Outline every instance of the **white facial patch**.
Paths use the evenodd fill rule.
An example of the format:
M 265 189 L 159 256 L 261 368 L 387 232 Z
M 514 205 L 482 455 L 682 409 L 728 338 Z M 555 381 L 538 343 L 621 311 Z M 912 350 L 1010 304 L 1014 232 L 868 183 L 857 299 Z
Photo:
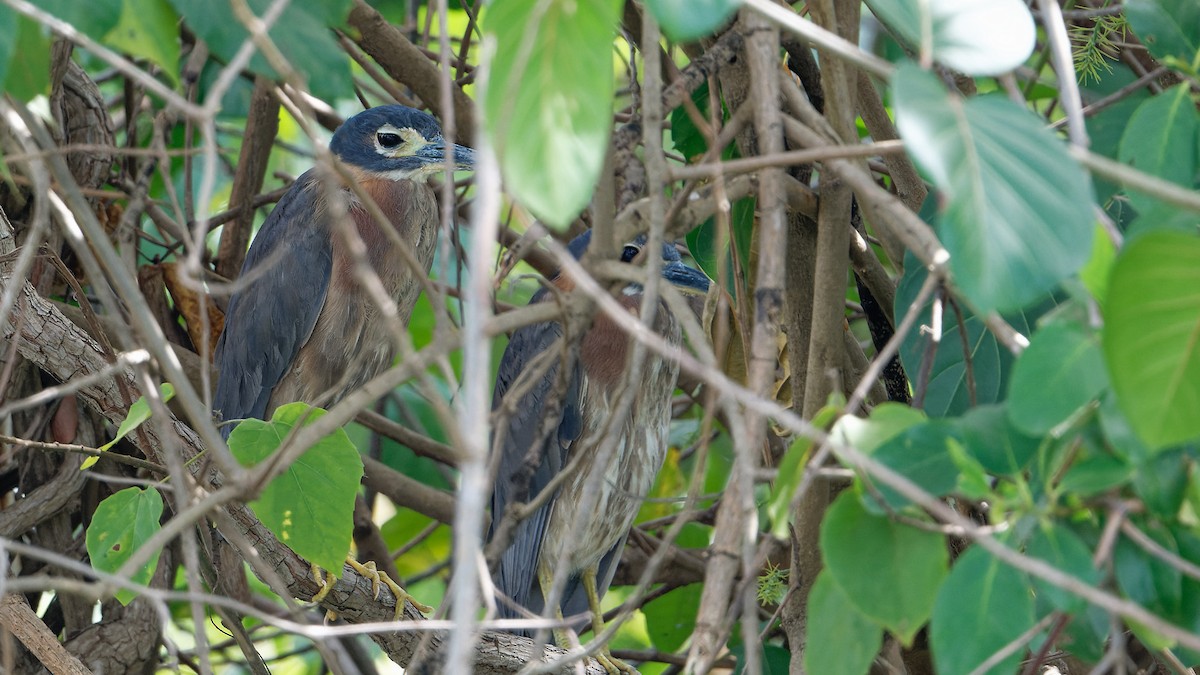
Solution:
M 384 124 L 376 130 L 373 139 L 377 153 L 386 157 L 396 158 L 414 155 L 429 143 L 418 131 L 409 127 L 399 128 L 390 124 Z M 380 139 L 380 135 L 393 134 L 399 137 L 401 142 L 397 145 L 390 147 L 384 146 Z

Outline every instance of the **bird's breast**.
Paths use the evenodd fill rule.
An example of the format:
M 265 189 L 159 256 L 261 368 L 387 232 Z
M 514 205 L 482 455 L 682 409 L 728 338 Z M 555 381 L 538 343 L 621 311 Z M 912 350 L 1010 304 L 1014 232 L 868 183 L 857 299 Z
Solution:
M 311 336 L 298 352 L 291 369 L 272 393 L 271 406 L 300 400 L 327 408 L 389 367 L 394 359 L 396 342 L 384 313 L 393 310 L 401 323 L 407 324 L 422 286 L 421 281 L 432 265 L 438 227 L 438 209 L 434 193 L 426 184 L 409 181 L 368 181 L 361 184 L 390 222 L 381 224 L 372 217 L 370 210 L 355 198 L 347 196 L 347 218 L 331 227 L 333 262 L 328 292 Z M 384 308 L 368 290 L 368 284 L 380 284 L 394 306 Z M 339 227 L 354 227 L 350 238 Z M 383 228 L 393 228 L 399 238 L 390 236 Z
M 603 372 L 603 378 L 593 377 L 586 363 L 588 340 L 611 338 L 628 349 L 628 336 L 618 330 L 616 337 L 595 331 L 604 324 L 597 322 L 586 337 L 581 353 L 585 374 L 581 387 L 584 431 L 571 448 L 567 464 L 581 459 L 571 478 L 562 486 L 552 508 L 544 545 L 548 560 L 568 560 L 573 574 L 599 562 L 630 528 L 661 467 L 667 450 L 672 398 L 678 374 L 677 363 L 648 354 L 629 386 L 636 387 L 635 399 L 623 421 L 612 419 L 622 388 L 607 380 L 611 373 Z M 677 324 L 669 314 L 664 314 L 656 324 L 670 343 L 678 345 L 681 340 Z M 619 367 L 624 372 L 623 355 Z

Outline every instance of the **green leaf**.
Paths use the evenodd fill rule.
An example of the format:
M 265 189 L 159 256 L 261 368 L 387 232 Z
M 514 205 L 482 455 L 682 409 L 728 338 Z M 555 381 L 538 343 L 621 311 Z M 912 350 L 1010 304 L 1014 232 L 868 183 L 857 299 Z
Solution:
M 174 85 L 178 85 L 180 52 L 178 16 L 166 0 L 124 0 L 119 22 L 104 40 L 107 45 L 134 56 L 144 58 L 158 66 Z
M 839 418 L 830 433 L 832 438 L 846 445 L 850 445 L 867 454 L 872 454 L 883 444 L 910 428 L 924 422 L 927 418 L 921 411 L 899 403 L 885 402 L 874 408 L 866 419 L 848 415 Z
M 788 675 L 791 661 L 791 652 L 785 648 L 770 644 L 761 644 L 759 660 L 760 666 L 759 675 Z M 738 643 L 737 645 L 730 648 L 730 653 L 735 659 L 737 663 L 732 675 L 746 675 L 745 644 Z
M 1020 66 L 1031 54 L 1035 43 L 1036 31 L 1032 17 L 1027 6 L 1019 0 L 995 0 L 968 2 L 961 0 L 867 0 L 867 4 L 879 19 L 895 31 L 910 46 L 919 49 L 927 43 L 935 60 L 968 75 L 999 75 Z
M 1008 395 L 1008 413 L 1017 428 L 1031 435 L 1042 435 L 1065 420 L 1079 408 L 1098 397 L 1109 385 L 1097 335 L 1072 322 L 1056 321 L 1045 326 L 1032 336 L 1029 346 L 1016 361 Z
M 1196 590 L 1200 583 L 1183 575 L 1175 566 L 1152 555 L 1128 538 L 1120 537 L 1115 548 L 1113 558 L 1116 579 L 1121 590 L 1129 599 L 1170 621 L 1174 621 L 1187 628 L 1194 628 L 1200 621 L 1200 614 L 1195 613 Z M 1164 549 L 1186 559 L 1197 553 L 1195 536 L 1184 531 L 1171 529 L 1136 518 L 1130 522 Z
M 1091 551 L 1079 536 L 1067 527 L 1058 523 L 1046 522 L 1040 524 L 1034 532 L 1026 547 L 1026 554 L 1049 563 L 1061 571 L 1091 585 L 1099 583 L 1099 573 L 1092 563 Z M 1038 595 L 1047 599 L 1055 608 L 1068 613 L 1079 613 L 1087 606 L 1083 599 L 1047 582 L 1034 577 L 1033 584 Z
M 1112 266 L 1116 256 L 1116 249 L 1111 239 L 1099 224 L 1093 236 L 1092 251 L 1088 261 L 1080 271 L 1080 279 L 1096 301 L 1103 307 L 1103 303 L 1107 295 L 1108 282 Z
M 1114 266 L 1106 307 L 1107 314 L 1102 339 L 1108 370 L 1121 408 L 1139 436 L 1153 450 L 1180 443 L 1200 436 L 1200 349 L 1200 237 L 1174 232 L 1156 232 L 1137 238 L 1122 251 Z
M 1114 392 L 1110 389 L 1102 398 L 1098 410 L 1098 417 L 1105 442 L 1115 453 L 1133 464 L 1140 464 L 1153 455 L 1134 431 L 1127 418 L 1118 405 Z
M 954 490 L 972 500 L 984 501 L 990 499 L 994 493 L 993 486 L 982 465 L 977 459 L 970 455 L 958 438 L 954 438 L 947 444 L 950 457 L 959 472 Z
M 986 405 L 972 409 L 955 421 L 959 427 L 959 437 L 965 449 L 990 473 L 997 475 L 1009 475 L 1021 472 L 1037 452 L 1041 440 L 1020 432 L 1011 422 L 1004 405 Z
M 486 127 L 496 149 L 507 189 L 536 215 L 555 228 L 564 229 L 588 204 L 603 165 L 611 130 L 614 89 L 612 48 L 622 4 L 619 0 L 547 0 L 543 2 L 502 2 L 492 4 L 485 18 L 485 32 L 497 41 L 484 103 Z
M 741 267 L 743 280 L 745 280 L 749 269 L 755 219 L 755 210 L 756 200 L 752 198 L 743 198 L 732 202 L 730 214 L 730 228 L 733 241 L 721 236 L 715 218 L 709 218 L 690 231 L 685 237 L 688 247 L 697 265 L 714 280 L 721 280 L 720 257 L 725 256 L 727 279 L 726 289 L 732 294 L 735 292 L 734 255 L 735 250 Z
M 1137 107 L 1130 118 L 1119 147 L 1119 159 L 1140 170 L 1188 188 L 1195 184 L 1197 163 L 1197 139 L 1200 135 L 1200 114 L 1196 110 L 1187 85 L 1180 85 L 1147 100 Z M 1154 198 L 1145 196 L 1136 191 L 1130 191 L 1129 198 L 1134 207 L 1144 216 L 1159 202 Z
M 363 465 L 357 450 L 341 428 L 315 443 L 284 472 L 273 479 L 249 505 L 266 527 L 298 554 L 317 565 L 339 576 L 351 543 L 354 505 L 363 473 Z M 251 467 L 268 458 L 297 424 L 311 423 L 325 414 L 323 410 L 300 403 L 292 403 L 277 408 L 269 422 L 253 419 L 243 420 L 229 436 L 229 449 L 243 466 Z
M 1186 64 L 1194 63 L 1196 55 L 1200 48 L 1200 5 L 1193 0 L 1128 0 L 1124 5 L 1125 16 L 1138 37 L 1157 60 L 1176 60 Z
M 672 40 L 678 42 L 692 41 L 711 34 L 728 21 L 739 5 L 740 0 L 646 0 L 646 5 L 661 26 L 663 32 Z
M 37 5 L 47 12 L 70 24 L 78 30 L 99 41 L 116 26 L 122 10 L 123 0 L 90 0 L 82 2 L 78 0 L 36 0 L 33 4 Z
M 380 529 L 386 543 L 393 550 L 406 547 L 406 554 L 395 561 L 402 579 L 418 574 L 444 562 L 451 553 L 452 535 L 449 526 L 437 525 L 430 534 L 424 531 L 434 520 L 406 509 L 402 510 L 382 525 Z
M 1192 464 L 1186 450 L 1178 449 L 1160 453 L 1151 457 L 1136 467 L 1133 478 L 1133 486 L 1143 503 L 1150 512 L 1166 519 L 1172 519 L 1177 516 L 1184 500 Z
M 914 387 L 924 392 L 923 408 L 931 417 L 948 416 L 964 412 L 975 404 L 995 403 L 1000 400 L 1003 390 L 1001 386 L 1003 361 L 997 341 L 978 317 L 960 305 L 963 314 L 962 325 L 966 335 L 966 354 L 964 350 L 958 321 L 952 308 L 944 305 L 942 339 L 928 369 L 928 382 L 920 382 L 929 336 L 920 331 L 910 331 L 902 343 L 900 354 L 905 369 L 913 380 Z M 915 257 L 907 253 L 904 276 L 897 289 L 895 307 L 897 319 L 908 313 L 928 273 Z M 918 325 L 930 325 L 932 300 L 919 309 Z M 967 375 L 968 363 L 972 370 L 975 388 L 975 401 L 971 400 Z
M 899 66 L 891 82 L 898 128 L 912 157 L 942 194 L 940 237 L 951 255 L 950 264 L 956 285 L 980 311 L 1020 309 L 1048 293 L 1087 261 L 1093 229 L 1093 198 L 1090 180 L 1056 137 L 1046 130 L 1041 119 L 998 94 L 982 96 L 965 101 L 950 96 L 935 76 L 910 63 Z
M 329 101 L 352 95 L 352 82 L 349 58 L 339 45 L 330 27 L 342 24 L 350 11 L 352 0 L 331 0 L 327 2 L 291 2 L 267 34 L 300 76 L 305 79 L 309 90 L 316 97 Z M 172 6 L 196 34 L 207 43 L 213 54 L 226 63 L 231 60 L 248 36 L 241 23 L 234 18 L 227 3 L 204 0 L 169 0 Z M 251 71 L 275 79 L 280 77 L 260 53 L 255 53 L 248 66 Z M 271 0 L 246 0 L 254 14 L 261 17 L 271 4 Z
M 695 620 L 703 587 L 697 583 L 675 589 L 647 603 L 642 610 L 646 617 L 647 631 L 652 643 L 656 648 L 665 652 L 674 652 L 684 645 L 695 629 Z
M 161 529 L 159 522 L 163 509 L 163 501 L 157 489 L 130 487 L 109 496 L 98 505 L 86 532 L 86 546 L 93 568 L 104 572 L 115 573 L 151 537 Z M 156 567 L 160 552 L 156 551 L 148 562 L 133 573 L 130 580 L 141 585 L 148 584 Z M 125 606 L 137 596 L 136 592 L 123 588 L 116 593 L 116 598 Z
M 781 460 L 776 480 L 771 489 L 766 510 L 770 521 L 772 535 L 782 541 L 788 540 L 790 529 L 790 508 L 791 499 L 803 476 L 812 447 L 812 440 L 803 436 L 797 436 L 792 442 Z
M 789 539 L 790 507 L 792 498 L 799 486 L 805 472 L 812 447 L 811 439 L 798 435 L 785 453 L 780 463 L 776 480 L 771 490 L 766 510 L 771 523 L 772 534 L 779 539 L 785 541 Z M 826 405 L 814 417 L 812 423 L 819 428 L 826 428 L 841 410 Z
M 15 67 L 9 68 L 3 89 L 17 100 L 29 101 L 39 96 L 49 94 L 50 86 L 49 76 L 50 64 L 51 36 L 43 30 L 42 26 L 31 19 L 22 16 L 17 19 L 17 40 L 12 63 Z
M 13 55 L 16 51 L 18 36 L 18 25 L 19 15 L 7 5 L 0 5 L 0 91 L 7 91 L 6 77 Z
M 821 526 L 820 545 L 825 567 L 844 594 L 857 609 L 892 632 L 906 644 L 910 644 L 916 633 L 930 616 L 938 589 L 947 575 L 948 553 L 941 536 L 870 514 L 851 491 L 845 491 L 830 507 Z
M 832 578 L 829 569 L 820 572 L 808 598 L 808 637 L 804 654 L 804 665 L 807 672 L 825 675 L 866 675 L 882 643 L 882 628 L 856 609 Z
M 685 105 L 680 105 L 671 111 L 669 116 L 670 124 L 669 134 L 674 147 L 688 162 L 692 162 L 708 151 L 708 140 L 693 121 Z M 706 82 L 700 85 L 691 95 L 691 99 L 703 119 L 707 120 L 710 116 L 709 107 L 709 90 Z M 722 105 L 722 120 L 727 119 L 727 114 Z
M 941 589 L 933 613 L 930 633 L 934 661 L 939 673 L 969 673 L 999 650 L 1033 626 L 1035 622 L 1034 605 L 1028 576 L 999 561 L 981 547 L 973 546 L 958 559 Z M 999 674 L 1014 673 L 1024 654 L 1022 649 L 1016 651 L 985 672 Z
M 1060 486 L 1061 490 L 1068 493 L 1075 493 L 1079 497 L 1085 497 L 1103 492 L 1124 484 L 1133 477 L 1135 467 L 1122 458 L 1104 454 L 1088 454 L 1082 459 L 1073 463 L 1067 473 L 1063 476 Z
M 957 483 L 958 470 L 949 451 L 949 444 L 955 442 L 956 426 L 947 420 L 931 420 L 907 429 L 880 446 L 873 455 L 874 459 L 890 467 L 934 496 L 942 496 L 952 491 Z M 890 508 L 896 510 L 908 505 L 910 501 L 892 488 L 882 483 L 876 483 L 875 488 Z M 876 502 L 872 495 L 867 495 L 868 504 L 872 506 Z
M 110 450 L 115 444 L 151 417 L 152 413 L 149 403 L 145 396 L 141 396 L 131 405 L 125 420 L 119 425 L 115 438 L 97 449 L 103 452 Z M 159 387 L 159 396 L 164 403 L 172 399 L 175 392 L 172 384 L 164 382 Z M 90 468 L 98 461 L 98 457 L 92 456 L 85 459 L 81 466 L 81 471 Z

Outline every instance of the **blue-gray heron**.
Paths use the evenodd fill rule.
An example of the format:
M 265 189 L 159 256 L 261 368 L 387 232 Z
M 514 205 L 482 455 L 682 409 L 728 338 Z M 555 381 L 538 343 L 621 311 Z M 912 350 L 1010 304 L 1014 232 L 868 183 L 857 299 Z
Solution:
M 372 199 L 391 223 L 379 223 L 349 187 L 328 190 L 314 168 L 299 177 L 271 212 L 250 247 L 241 273 L 246 282 L 230 299 L 214 360 L 220 374 L 214 397 L 213 409 L 225 420 L 268 419 L 276 408 L 291 401 L 329 407 L 392 365 L 396 349 L 377 302 L 363 287 L 345 237 L 336 230 L 336 213 L 345 213 L 365 245 L 365 258 L 398 308 L 400 321 L 407 322 L 433 259 L 439 224 L 438 204 L 426 178 L 444 170 L 448 160 L 455 169 L 472 169 L 475 155 L 470 148 L 445 143 L 438 121 L 426 113 L 400 105 L 385 105 L 366 110 L 348 119 L 333 135 L 329 149 L 346 167 L 358 187 Z M 346 562 L 363 574 L 379 579 L 371 565 L 362 566 L 351 558 Z M 397 617 L 407 594 L 384 577 L 397 596 Z M 342 204 L 333 210 L 326 198 L 333 193 Z M 405 254 L 418 262 L 420 271 L 404 263 Z M 383 230 L 390 226 L 399 234 L 399 244 Z M 227 438 L 233 427 L 224 425 L 221 432 Z
M 515 332 L 501 360 L 494 392 L 493 410 L 503 409 L 493 450 L 500 454 L 492 501 L 492 524 L 487 538 L 493 540 L 510 503 L 530 503 L 573 462 L 573 472 L 530 517 L 519 523 L 494 572 L 494 584 L 503 596 L 498 604 L 501 617 L 514 618 L 523 614 L 509 602 L 536 614 L 545 612 L 556 572 L 564 566 L 566 583 L 553 617 L 590 612 L 596 635 L 604 625 L 599 602 L 610 585 L 630 527 L 665 458 L 678 363 L 648 354 L 636 375 L 636 395 L 625 419 L 612 420 L 632 341 L 612 319 L 601 312 L 582 336 L 576 361 L 562 361 L 564 328 L 558 321 L 530 325 Z M 707 276 L 684 264 L 673 245 L 663 244 L 661 276 L 684 292 L 705 293 L 710 285 Z M 671 344 L 681 345 L 681 329 L 676 318 L 661 301 L 652 327 Z M 641 310 L 643 288 L 629 283 L 616 295 L 620 304 L 635 314 Z M 597 658 L 608 671 L 632 670 L 603 650 Z M 591 240 L 587 232 L 568 246 L 575 257 L 581 257 Z M 632 262 L 645 241 L 644 237 L 625 247 L 621 260 Z M 569 291 L 574 285 L 569 276 L 561 273 L 552 281 L 560 290 Z M 530 303 L 550 300 L 551 289 L 541 289 Z M 554 631 L 559 646 L 567 647 L 566 632 Z M 567 377 L 558 379 L 561 364 L 567 363 Z M 601 448 L 605 442 L 614 443 L 606 455 Z M 511 389 L 519 400 L 504 400 Z M 548 368 L 538 368 L 549 357 Z

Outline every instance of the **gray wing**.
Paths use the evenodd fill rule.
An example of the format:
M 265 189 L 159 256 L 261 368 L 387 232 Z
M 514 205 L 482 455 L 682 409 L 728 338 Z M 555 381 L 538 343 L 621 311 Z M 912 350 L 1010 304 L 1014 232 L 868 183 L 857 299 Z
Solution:
M 214 363 L 220 372 L 212 406 L 223 420 L 264 418 L 272 391 L 281 380 L 300 349 L 310 337 L 325 300 L 332 269 L 332 250 L 326 209 L 314 209 L 314 201 L 320 192 L 315 173 L 309 170 L 286 193 L 265 221 L 249 250 L 240 275 L 246 279 L 251 272 L 260 275 L 231 297 L 225 317 L 225 327 L 215 351 Z M 228 437 L 233 425 L 221 427 L 222 435 Z
M 572 365 L 572 375 L 560 408 L 560 421 L 555 432 L 539 443 L 538 435 L 561 363 L 555 362 L 537 383 L 527 390 L 512 416 L 502 423 L 506 430 L 492 500 L 493 522 L 487 535 L 490 542 L 508 504 L 516 502 L 527 502 L 541 492 L 566 462 L 570 446 L 581 435 L 582 423 L 578 367 Z M 501 557 L 494 579 L 497 589 L 531 612 L 541 613 L 543 604 L 536 576 L 537 561 L 554 498 L 552 498 L 518 526 L 512 541 Z M 545 323 L 525 327 L 515 332 L 500 363 L 493 399 L 493 410 L 499 406 L 504 396 L 534 359 L 562 337 L 562 326 L 556 323 Z M 537 467 L 529 478 L 528 490 L 519 490 L 513 482 L 530 469 L 524 468 L 528 450 L 537 443 Z M 499 606 L 502 617 L 515 617 L 519 614 L 501 602 Z M 539 301 L 544 294 L 538 293 L 530 303 Z

